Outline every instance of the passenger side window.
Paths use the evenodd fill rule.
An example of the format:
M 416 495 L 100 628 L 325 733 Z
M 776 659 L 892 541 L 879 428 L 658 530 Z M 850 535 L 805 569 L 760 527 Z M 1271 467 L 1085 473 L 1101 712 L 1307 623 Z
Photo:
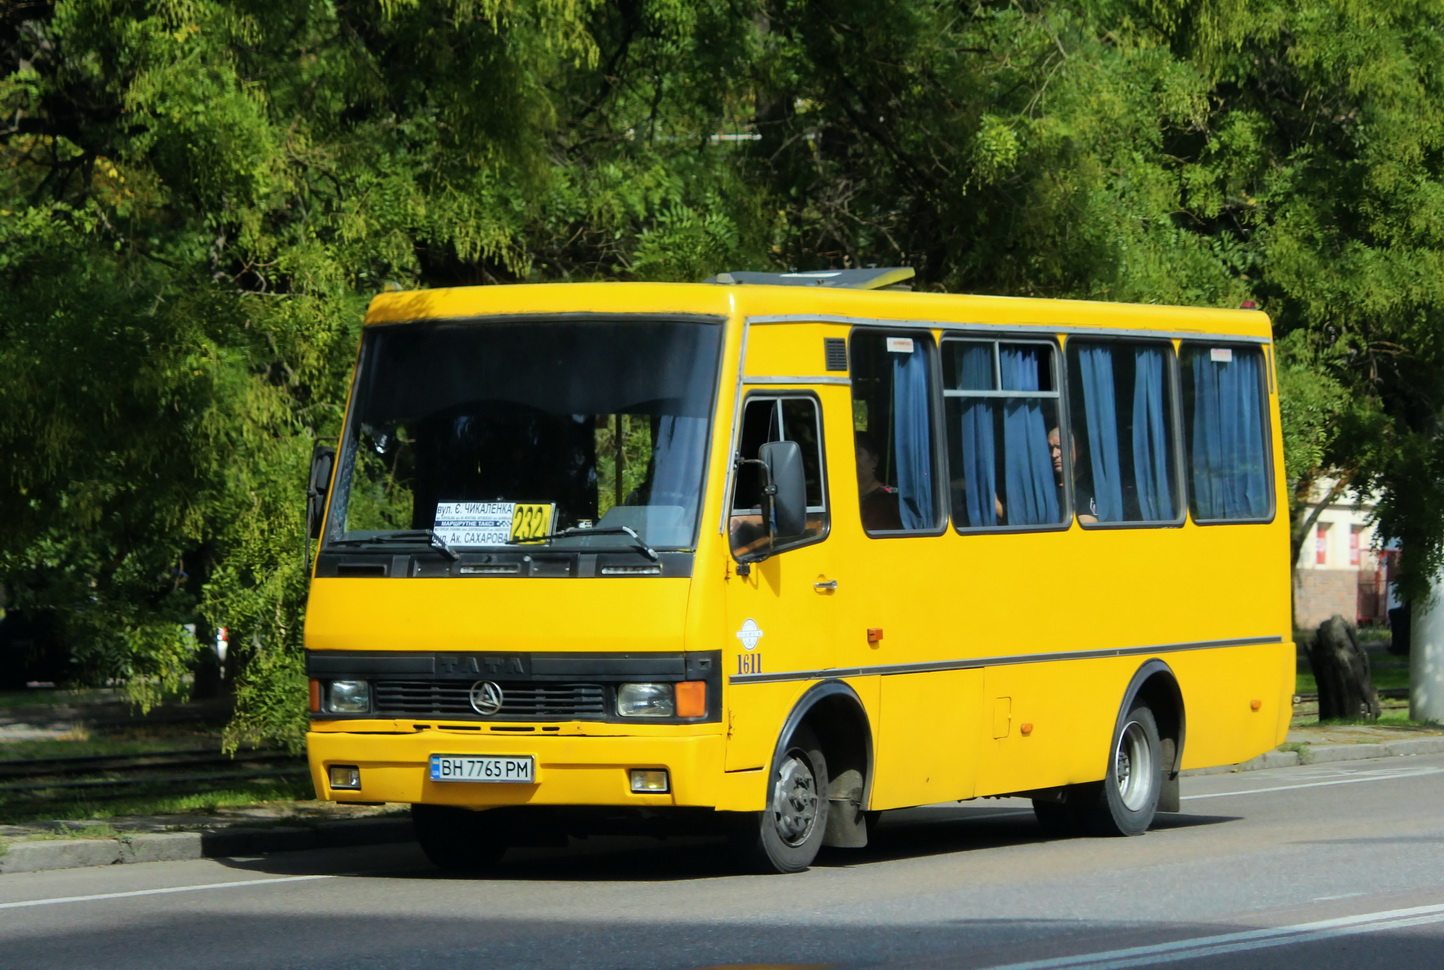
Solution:
M 938 530 L 940 521 L 933 438 L 933 343 L 930 335 L 886 333 L 860 330 L 852 333 L 850 353 L 855 437 L 853 441 L 862 524 L 868 534 Z
M 1181 352 L 1187 463 L 1192 515 L 1198 521 L 1226 521 L 1269 518 L 1273 513 L 1269 483 L 1271 467 L 1266 418 L 1263 353 L 1255 347 L 1185 344 Z
M 952 518 L 956 529 L 1056 526 L 1063 522 L 1062 484 L 1068 469 L 1068 458 L 1050 450 L 1050 434 L 1056 438 L 1059 426 L 1059 399 L 1055 345 L 1049 342 L 958 339 L 943 343 L 945 418 L 947 432 Z
M 814 398 L 801 396 L 752 396 L 744 404 L 736 451 L 737 457 L 757 460 L 762 444 L 774 441 L 791 440 L 799 443 L 804 471 L 807 508 L 806 529 L 802 536 L 785 538 L 775 545 L 771 544 L 761 505 L 763 481 L 762 469 L 754 464 L 743 464 L 734 472 L 734 486 L 729 522 L 733 556 L 771 551 L 778 552 L 819 540 L 826 535 L 829 523 L 824 474 L 824 458 L 819 406 Z
M 1178 522 L 1181 518 L 1174 443 L 1172 392 L 1172 345 L 1162 342 L 1106 341 L 1072 337 L 1067 344 L 1073 503 L 1080 523 Z

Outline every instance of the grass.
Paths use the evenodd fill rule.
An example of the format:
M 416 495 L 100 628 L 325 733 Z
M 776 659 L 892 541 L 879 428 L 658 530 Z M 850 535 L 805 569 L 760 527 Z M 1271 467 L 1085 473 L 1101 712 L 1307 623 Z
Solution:
M 57 792 L 54 798 L 28 799 L 25 803 L 0 801 L 0 815 L 9 824 L 65 819 L 101 820 L 134 815 L 164 815 L 207 814 L 223 808 L 270 802 L 310 801 L 315 796 L 309 779 L 285 780 L 265 779 L 250 785 L 242 784 L 221 790 L 197 792 L 175 792 L 175 786 L 116 799 L 93 800 Z
M 116 719 L 113 707 L 99 719 L 87 721 L 85 708 L 125 701 L 121 692 L 106 689 L 82 691 L 36 689 L 0 694 L 0 717 L 5 709 L 31 708 L 19 719 L 44 724 L 64 734 L 43 739 L 0 741 L 0 761 L 79 757 L 140 755 L 186 749 L 221 752 L 220 723 L 169 720 L 138 715 Z M 119 798 L 96 799 L 90 791 L 69 788 L 0 792 L 0 820 L 14 824 L 59 819 L 103 820 L 130 815 L 161 815 L 211 812 L 221 808 L 279 801 L 310 801 L 315 795 L 307 777 L 210 780 L 187 785 L 183 769 L 169 773 L 182 776 L 182 781 L 156 781 L 148 786 L 139 782 Z M 102 771 L 90 777 L 108 777 Z
M 187 737 L 174 735 L 146 738 L 105 738 L 81 737 L 47 740 L 19 741 L 0 743 L 0 760 L 20 760 L 71 757 L 91 757 L 141 755 L 157 752 L 188 749 L 219 751 L 219 742 L 212 736 L 201 734 Z M 85 731 L 76 733 L 90 734 Z
M 1408 701 L 1396 699 L 1381 699 L 1383 709 L 1379 719 L 1372 721 L 1360 719 L 1320 721 L 1317 717 L 1317 708 L 1311 703 L 1298 705 L 1292 723 L 1297 727 L 1340 725 L 1369 725 L 1403 727 L 1436 728 L 1440 726 L 1431 722 L 1413 720 L 1408 717 Z M 1371 682 L 1377 691 L 1408 689 L 1410 684 L 1409 658 L 1394 655 L 1378 649 L 1370 649 L 1369 654 Z M 1309 694 L 1318 692 L 1317 681 L 1306 655 L 1301 651 L 1296 672 L 1295 693 Z M 1380 630 L 1387 632 L 1386 628 L 1366 628 L 1375 635 L 1371 638 L 1363 637 L 1365 630 L 1360 630 L 1361 639 L 1367 643 L 1380 639 L 1387 641 L 1388 637 L 1380 634 Z M 1298 631 L 1298 635 L 1312 636 L 1312 631 Z
M 26 837 L 23 841 L 52 841 L 76 839 L 116 839 L 125 840 L 130 837 L 116 829 L 108 823 L 97 823 L 49 832 L 34 833 Z
M 121 690 L 111 688 L 77 689 L 59 689 L 38 688 L 34 689 L 0 691 L 0 710 L 26 707 L 66 705 L 74 706 L 126 701 L 126 696 Z
M 1321 720 L 1310 722 L 1321 726 L 1388 726 L 1427 729 L 1435 729 L 1440 726 L 1434 722 L 1409 719 L 1406 708 L 1399 710 L 1384 710 L 1378 719 L 1348 718 Z
M 1409 671 L 1407 665 L 1390 665 L 1381 663 L 1372 665 L 1371 677 L 1375 690 L 1394 689 L 1406 689 L 1410 686 L 1409 679 Z M 1296 675 L 1296 693 L 1312 693 L 1317 691 L 1317 682 L 1312 670 L 1305 665 Z

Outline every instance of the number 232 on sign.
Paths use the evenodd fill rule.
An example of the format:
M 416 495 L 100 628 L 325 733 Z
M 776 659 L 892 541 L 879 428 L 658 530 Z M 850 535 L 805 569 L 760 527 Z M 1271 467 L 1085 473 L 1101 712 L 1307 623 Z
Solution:
M 511 540 L 521 542 L 538 541 L 551 533 L 555 507 L 553 504 L 528 504 L 518 503 L 514 510 L 511 531 Z

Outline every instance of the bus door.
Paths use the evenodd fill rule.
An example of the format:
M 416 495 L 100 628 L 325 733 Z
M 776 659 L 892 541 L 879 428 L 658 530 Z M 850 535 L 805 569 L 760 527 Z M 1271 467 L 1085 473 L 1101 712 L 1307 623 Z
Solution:
M 733 445 L 736 465 L 728 522 L 732 562 L 728 576 L 724 668 L 728 681 L 728 771 L 765 767 L 771 757 L 780 727 L 812 672 L 832 666 L 828 659 L 837 626 L 836 592 L 839 582 L 827 537 L 830 527 L 823 431 L 823 402 L 814 392 L 769 390 L 745 397 Z M 802 535 L 772 539 L 763 518 L 763 470 L 748 460 L 757 458 L 761 444 L 789 439 L 799 444 L 806 478 L 807 524 Z M 841 388 L 827 390 L 841 392 L 834 406 L 844 421 L 848 402 Z

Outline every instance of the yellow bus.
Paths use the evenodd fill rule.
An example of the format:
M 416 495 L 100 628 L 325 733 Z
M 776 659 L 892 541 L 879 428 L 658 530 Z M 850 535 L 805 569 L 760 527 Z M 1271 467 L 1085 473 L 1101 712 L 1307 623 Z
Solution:
M 382 294 L 370 304 L 335 469 L 314 468 L 317 549 L 305 630 L 310 695 L 309 761 L 319 797 L 338 801 L 410 803 L 420 846 L 442 868 L 479 869 L 511 847 L 603 831 L 724 831 L 753 869 L 805 870 L 821 846 L 861 847 L 877 811 L 988 796 L 1024 795 L 1047 832 L 1140 835 L 1160 811 L 1178 811 L 1181 770 L 1241 762 L 1282 743 L 1290 719 L 1295 654 L 1290 625 L 1287 522 L 1270 323 L 1262 312 L 916 293 L 901 286 L 908 269 L 810 274 L 723 274 L 703 284 L 593 283 L 471 287 Z

